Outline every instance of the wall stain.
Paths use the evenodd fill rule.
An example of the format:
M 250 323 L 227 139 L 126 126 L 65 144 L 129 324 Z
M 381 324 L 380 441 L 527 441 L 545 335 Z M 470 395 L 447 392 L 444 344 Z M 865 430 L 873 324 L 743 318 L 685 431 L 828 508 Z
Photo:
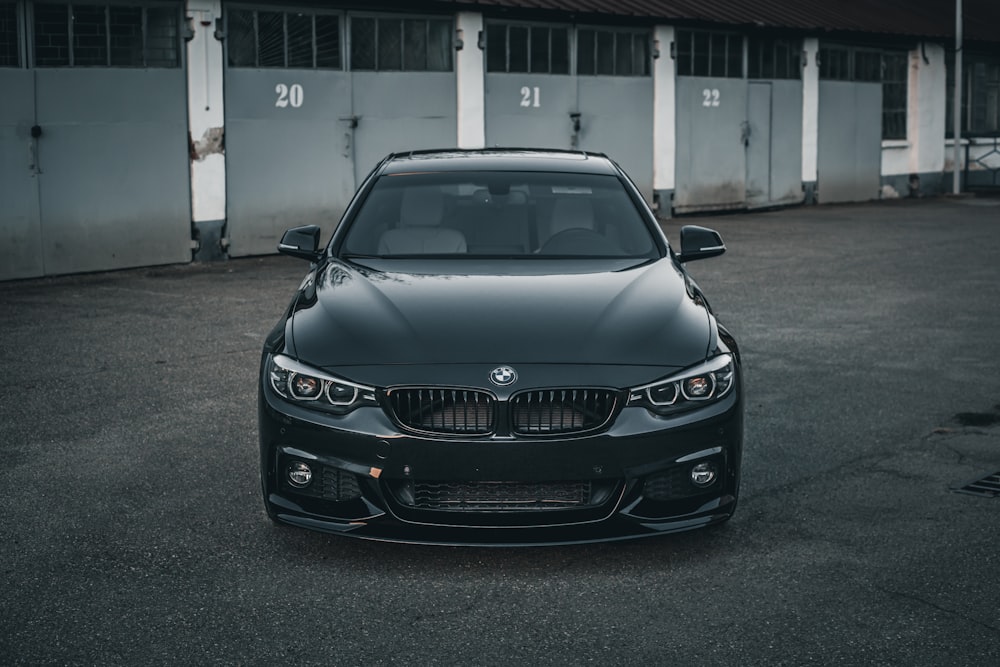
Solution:
M 224 136 L 224 127 L 213 127 L 206 130 L 200 139 L 195 142 L 189 133 L 189 145 L 190 159 L 193 161 L 202 161 L 209 155 L 225 153 Z

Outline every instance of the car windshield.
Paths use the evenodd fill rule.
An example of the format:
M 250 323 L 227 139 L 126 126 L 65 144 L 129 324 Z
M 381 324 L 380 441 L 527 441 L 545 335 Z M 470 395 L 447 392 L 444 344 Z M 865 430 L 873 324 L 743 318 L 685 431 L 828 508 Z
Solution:
M 651 258 L 659 255 L 657 246 L 647 224 L 617 176 L 551 172 L 458 171 L 381 175 L 348 228 L 341 250 L 342 255 L 388 258 L 409 258 L 430 255 L 523 258 L 551 257 L 572 258 Z

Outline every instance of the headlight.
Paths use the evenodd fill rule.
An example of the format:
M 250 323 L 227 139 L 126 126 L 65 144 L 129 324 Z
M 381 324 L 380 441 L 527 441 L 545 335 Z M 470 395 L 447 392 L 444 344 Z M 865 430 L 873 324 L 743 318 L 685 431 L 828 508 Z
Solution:
M 677 374 L 654 383 L 635 388 L 630 391 L 628 405 L 644 407 L 658 414 L 666 415 L 693 409 L 722 398 L 731 391 L 735 382 L 735 366 L 731 354 L 723 354 Z
M 275 355 L 268 358 L 267 369 L 268 381 L 272 389 L 283 398 L 302 405 L 340 414 L 345 413 L 362 405 L 377 405 L 375 389 L 326 374 L 283 355 Z

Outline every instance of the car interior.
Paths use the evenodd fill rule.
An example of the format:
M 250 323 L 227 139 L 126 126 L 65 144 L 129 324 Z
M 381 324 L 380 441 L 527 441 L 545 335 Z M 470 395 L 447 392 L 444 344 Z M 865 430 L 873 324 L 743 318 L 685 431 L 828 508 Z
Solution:
M 389 187 L 374 187 L 346 236 L 346 254 L 386 257 L 460 254 L 491 257 L 568 256 L 603 257 L 646 256 L 654 249 L 654 244 L 640 215 L 617 181 L 613 181 L 613 188 L 545 182 L 473 182 L 427 183 L 418 177 L 394 176 L 387 179 Z

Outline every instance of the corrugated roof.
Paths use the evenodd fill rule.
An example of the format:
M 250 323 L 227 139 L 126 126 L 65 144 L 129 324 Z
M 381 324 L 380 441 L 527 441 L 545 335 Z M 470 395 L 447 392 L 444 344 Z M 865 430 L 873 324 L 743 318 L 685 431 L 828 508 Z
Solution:
M 629 17 L 680 22 L 698 22 L 822 32 L 850 32 L 951 39 L 955 32 L 955 0 L 465 0 L 446 4 L 459 5 L 484 11 L 501 9 L 516 10 L 520 13 L 541 12 L 573 13 L 583 18 L 587 16 L 606 16 Z M 963 0 L 963 30 L 965 39 L 1000 42 L 1000 0 Z

